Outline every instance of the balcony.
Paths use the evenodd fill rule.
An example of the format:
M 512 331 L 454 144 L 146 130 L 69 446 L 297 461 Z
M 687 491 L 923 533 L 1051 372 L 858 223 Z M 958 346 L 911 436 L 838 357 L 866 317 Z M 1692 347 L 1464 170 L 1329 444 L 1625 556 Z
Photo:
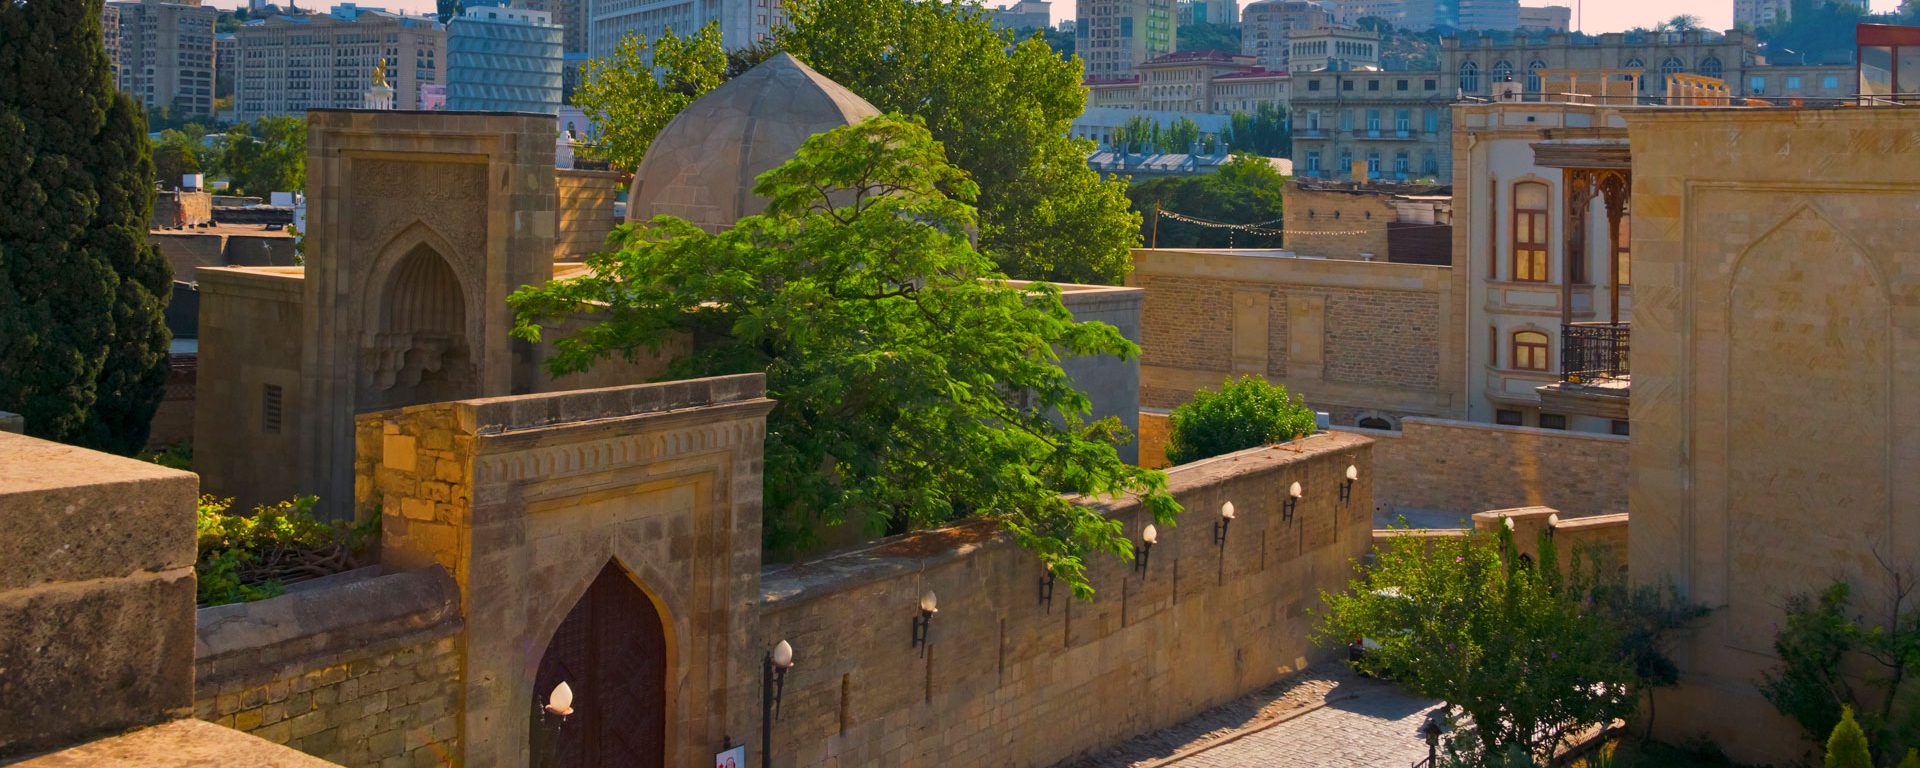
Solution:
M 1417 130 L 1381 129 L 1363 129 L 1352 129 L 1352 136 L 1357 139 L 1398 141 L 1415 140 L 1420 140 L 1422 134 Z
M 1625 381 L 1629 375 L 1630 328 L 1628 323 L 1572 323 L 1563 326 L 1561 380 L 1566 383 L 1579 384 Z

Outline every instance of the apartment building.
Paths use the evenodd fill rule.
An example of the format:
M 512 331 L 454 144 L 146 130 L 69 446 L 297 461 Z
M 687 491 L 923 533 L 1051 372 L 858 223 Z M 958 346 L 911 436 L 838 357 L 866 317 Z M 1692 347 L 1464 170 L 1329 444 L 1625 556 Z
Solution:
M 1444 183 L 1451 177 L 1449 132 L 1452 124 L 1448 106 L 1455 100 L 1438 72 L 1326 71 L 1292 73 L 1290 88 L 1294 171 L 1301 178 L 1349 180 L 1400 180 L 1434 179 Z
M 1047 0 L 1019 0 L 1013 4 L 1000 7 L 988 7 L 983 10 L 996 28 L 1013 30 L 1044 29 L 1051 27 L 1051 2 Z
M 1176 26 L 1174 0 L 1077 0 L 1076 49 L 1084 64 L 1084 78 L 1090 81 L 1117 80 L 1133 77 L 1135 66 L 1159 56 L 1174 52 L 1176 45 Z
M 1355 70 L 1378 69 L 1381 61 L 1380 36 L 1376 32 L 1339 28 L 1324 28 L 1292 33 L 1288 45 L 1288 71 L 1297 73 L 1327 70 Z
M 507 6 L 478 4 L 469 6 L 448 25 L 446 63 L 447 107 L 453 110 L 470 111 L 558 113 L 561 107 L 564 34 L 550 13 Z
M 1254 113 L 1263 105 L 1286 107 L 1289 78 L 1286 72 L 1268 70 L 1258 65 L 1254 57 L 1217 51 L 1182 51 L 1158 57 L 1136 67 L 1136 75 L 1129 78 L 1089 83 L 1088 107 L 1220 115 L 1236 112 Z
M 770 36 L 773 30 L 788 23 L 784 0 L 591 0 L 587 12 L 587 48 L 592 58 L 609 56 L 622 38 L 631 33 L 645 39 L 657 38 L 670 30 L 679 35 L 691 34 L 709 23 L 718 23 L 724 46 L 730 50 L 748 47 Z
M 167 109 L 177 116 L 210 117 L 215 97 L 215 28 L 218 10 L 201 4 L 201 0 L 141 0 L 108 3 L 102 26 L 112 25 L 106 33 L 117 88 L 134 96 L 149 110 Z
M 1247 5 L 1242 14 L 1242 53 L 1254 57 L 1257 65 L 1271 71 L 1282 72 L 1288 71 L 1288 42 L 1292 33 L 1329 27 L 1336 23 L 1333 13 L 1325 6 L 1311 0 L 1261 0 Z
M 238 56 L 235 111 L 241 121 L 270 115 L 301 114 L 310 109 L 362 107 L 376 67 L 385 60 L 387 80 L 395 90 L 395 109 L 420 109 L 421 86 L 444 84 L 447 46 L 446 28 L 430 17 L 407 16 L 343 4 L 327 14 L 283 15 L 250 22 L 235 33 Z
M 1529 7 L 1523 6 L 1518 9 L 1517 24 L 1518 30 L 1542 33 L 1569 33 L 1572 22 L 1572 8 L 1568 6 Z

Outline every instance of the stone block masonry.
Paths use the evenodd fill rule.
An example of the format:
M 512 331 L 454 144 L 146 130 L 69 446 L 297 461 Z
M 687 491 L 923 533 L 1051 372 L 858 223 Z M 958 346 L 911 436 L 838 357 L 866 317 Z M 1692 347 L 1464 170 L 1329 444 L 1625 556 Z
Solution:
M 1380 512 L 1431 511 L 1470 515 L 1488 510 L 1537 506 L 1553 507 L 1563 518 L 1627 512 L 1628 506 L 1628 437 L 1425 418 L 1407 418 L 1399 432 L 1379 430 L 1350 430 L 1376 438 L 1374 453 L 1380 476 L 1375 485 Z
M 442 765 L 459 758 L 460 664 L 458 633 L 462 625 L 456 588 L 447 572 L 436 566 L 383 576 L 343 575 L 344 582 L 297 592 L 264 601 L 207 608 L 199 611 L 195 716 L 346 766 L 387 768 Z
M 1060 584 L 1049 603 L 1041 599 L 1044 569 L 986 520 L 892 539 L 866 548 L 764 572 L 761 640 L 767 648 L 785 638 L 796 648 L 796 665 L 786 678 L 780 719 L 773 724 L 775 766 L 1047 766 L 1176 722 L 1265 685 L 1287 672 L 1332 659 L 1307 639 L 1319 590 L 1340 588 L 1370 541 L 1373 467 L 1369 439 L 1351 434 L 1320 434 L 1285 444 L 1244 451 L 1171 469 L 1168 483 L 1186 509 L 1177 526 L 1162 527 L 1143 574 L 1121 559 L 1096 554 L 1089 565 L 1096 597 L 1082 602 Z M 911 626 L 919 596 L 932 589 L 940 601 L 924 650 L 912 647 Z M 1097 503 L 1137 542 L 1148 517 L 1133 499 Z M 1298 480 L 1306 493 L 1289 524 L 1280 509 L 1287 485 Z M 1238 510 L 1223 545 L 1215 544 L 1214 523 L 1226 500 Z M 1349 464 L 1361 470 L 1348 503 L 1339 502 L 1340 481 Z

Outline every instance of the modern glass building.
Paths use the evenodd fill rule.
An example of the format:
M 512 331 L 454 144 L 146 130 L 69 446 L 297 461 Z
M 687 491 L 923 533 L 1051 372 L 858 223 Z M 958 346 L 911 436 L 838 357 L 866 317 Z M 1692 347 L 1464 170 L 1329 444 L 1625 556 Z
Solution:
M 549 12 L 513 8 L 507 5 L 471 4 L 448 25 L 446 108 L 451 110 L 527 112 L 557 115 L 561 107 L 564 60 L 562 27 L 553 23 Z

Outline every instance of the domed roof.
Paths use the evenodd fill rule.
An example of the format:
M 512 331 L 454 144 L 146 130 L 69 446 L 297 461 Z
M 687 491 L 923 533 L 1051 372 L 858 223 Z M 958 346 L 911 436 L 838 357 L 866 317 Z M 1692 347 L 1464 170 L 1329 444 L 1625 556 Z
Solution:
M 660 214 L 678 215 L 710 231 L 725 230 L 743 217 L 763 212 L 767 201 L 751 193 L 757 176 L 790 160 L 803 142 L 813 135 L 862 121 L 880 113 L 869 102 L 782 52 L 692 102 L 665 127 L 650 146 L 637 170 L 629 197 L 627 221 L 647 221 Z

